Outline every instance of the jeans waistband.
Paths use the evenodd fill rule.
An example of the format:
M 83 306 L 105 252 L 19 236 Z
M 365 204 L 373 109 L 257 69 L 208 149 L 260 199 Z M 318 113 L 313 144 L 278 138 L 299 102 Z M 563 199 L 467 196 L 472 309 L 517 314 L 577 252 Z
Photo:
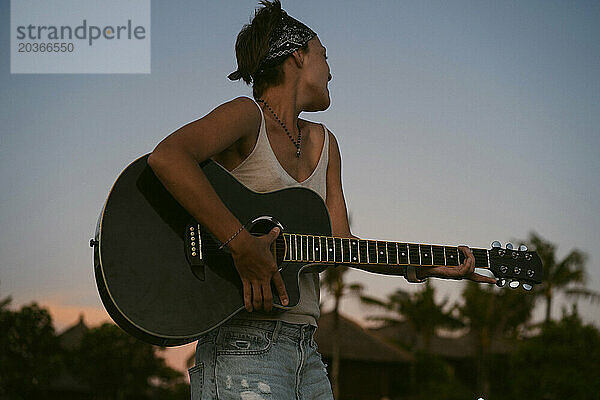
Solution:
M 264 330 L 272 333 L 274 340 L 280 335 L 285 336 L 294 340 L 298 340 L 302 338 L 307 339 L 312 338 L 317 327 L 309 324 L 293 324 L 282 321 L 266 320 L 231 319 L 227 324 L 233 326 L 245 326 Z

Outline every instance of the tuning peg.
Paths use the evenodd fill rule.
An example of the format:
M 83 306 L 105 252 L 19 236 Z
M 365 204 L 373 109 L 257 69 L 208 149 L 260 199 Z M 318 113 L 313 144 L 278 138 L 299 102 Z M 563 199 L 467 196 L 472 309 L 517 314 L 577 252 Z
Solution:
M 515 289 L 519 287 L 520 286 L 520 282 L 517 280 L 513 280 L 509 283 L 509 287 L 512 289 Z
M 521 244 L 519 247 L 519 251 L 527 251 L 528 249 L 526 245 L 525 244 Z
M 527 283 L 523 283 L 522 286 L 523 289 L 527 291 L 531 291 L 533 287 L 532 285 Z
M 491 245 L 494 248 L 499 248 L 501 247 L 501 243 L 498 241 L 493 241 Z
M 512 242 L 511 244 L 510 242 L 506 244 L 506 249 L 508 250 L 512 250 L 513 248 Z
M 496 285 L 499 287 L 504 287 L 506 285 L 507 281 L 507 280 L 503 278 L 496 280 Z

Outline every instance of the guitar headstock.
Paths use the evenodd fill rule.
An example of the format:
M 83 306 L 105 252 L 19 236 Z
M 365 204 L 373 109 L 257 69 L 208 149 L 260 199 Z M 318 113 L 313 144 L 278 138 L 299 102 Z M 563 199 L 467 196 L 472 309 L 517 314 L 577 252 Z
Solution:
M 489 252 L 489 259 L 490 269 L 498 280 L 497 285 L 503 288 L 508 282 L 508 286 L 514 289 L 521 286 L 528 291 L 532 289 L 534 284 L 541 284 L 543 277 L 543 267 L 540 259 L 538 255 L 535 251 L 529 251 L 525 245 L 519 246 L 519 249 L 513 249 L 512 243 L 507 243 L 506 247 L 503 249 L 498 241 L 492 242 L 492 248 Z

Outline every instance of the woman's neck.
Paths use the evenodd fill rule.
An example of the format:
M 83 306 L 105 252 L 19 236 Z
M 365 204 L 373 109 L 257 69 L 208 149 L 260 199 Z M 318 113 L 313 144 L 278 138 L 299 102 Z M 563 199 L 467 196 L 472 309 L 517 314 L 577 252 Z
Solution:
M 297 132 L 298 117 L 302 109 L 293 93 L 295 91 L 290 90 L 282 85 L 266 89 L 260 98 L 266 102 L 291 132 Z

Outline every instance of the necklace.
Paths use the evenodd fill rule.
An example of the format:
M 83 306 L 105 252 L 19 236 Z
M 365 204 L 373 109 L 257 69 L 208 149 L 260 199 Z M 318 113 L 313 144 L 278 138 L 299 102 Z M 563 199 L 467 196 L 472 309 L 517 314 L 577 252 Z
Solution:
M 281 121 L 277 115 L 272 109 L 268 103 L 262 99 L 257 99 L 257 102 L 262 103 L 266 106 L 275 119 L 281 126 L 297 149 L 296 153 L 296 157 L 299 158 L 301 154 L 301 142 L 302 138 L 301 129 L 297 123 L 298 132 L 299 132 L 297 141 L 293 138 L 285 124 Z

